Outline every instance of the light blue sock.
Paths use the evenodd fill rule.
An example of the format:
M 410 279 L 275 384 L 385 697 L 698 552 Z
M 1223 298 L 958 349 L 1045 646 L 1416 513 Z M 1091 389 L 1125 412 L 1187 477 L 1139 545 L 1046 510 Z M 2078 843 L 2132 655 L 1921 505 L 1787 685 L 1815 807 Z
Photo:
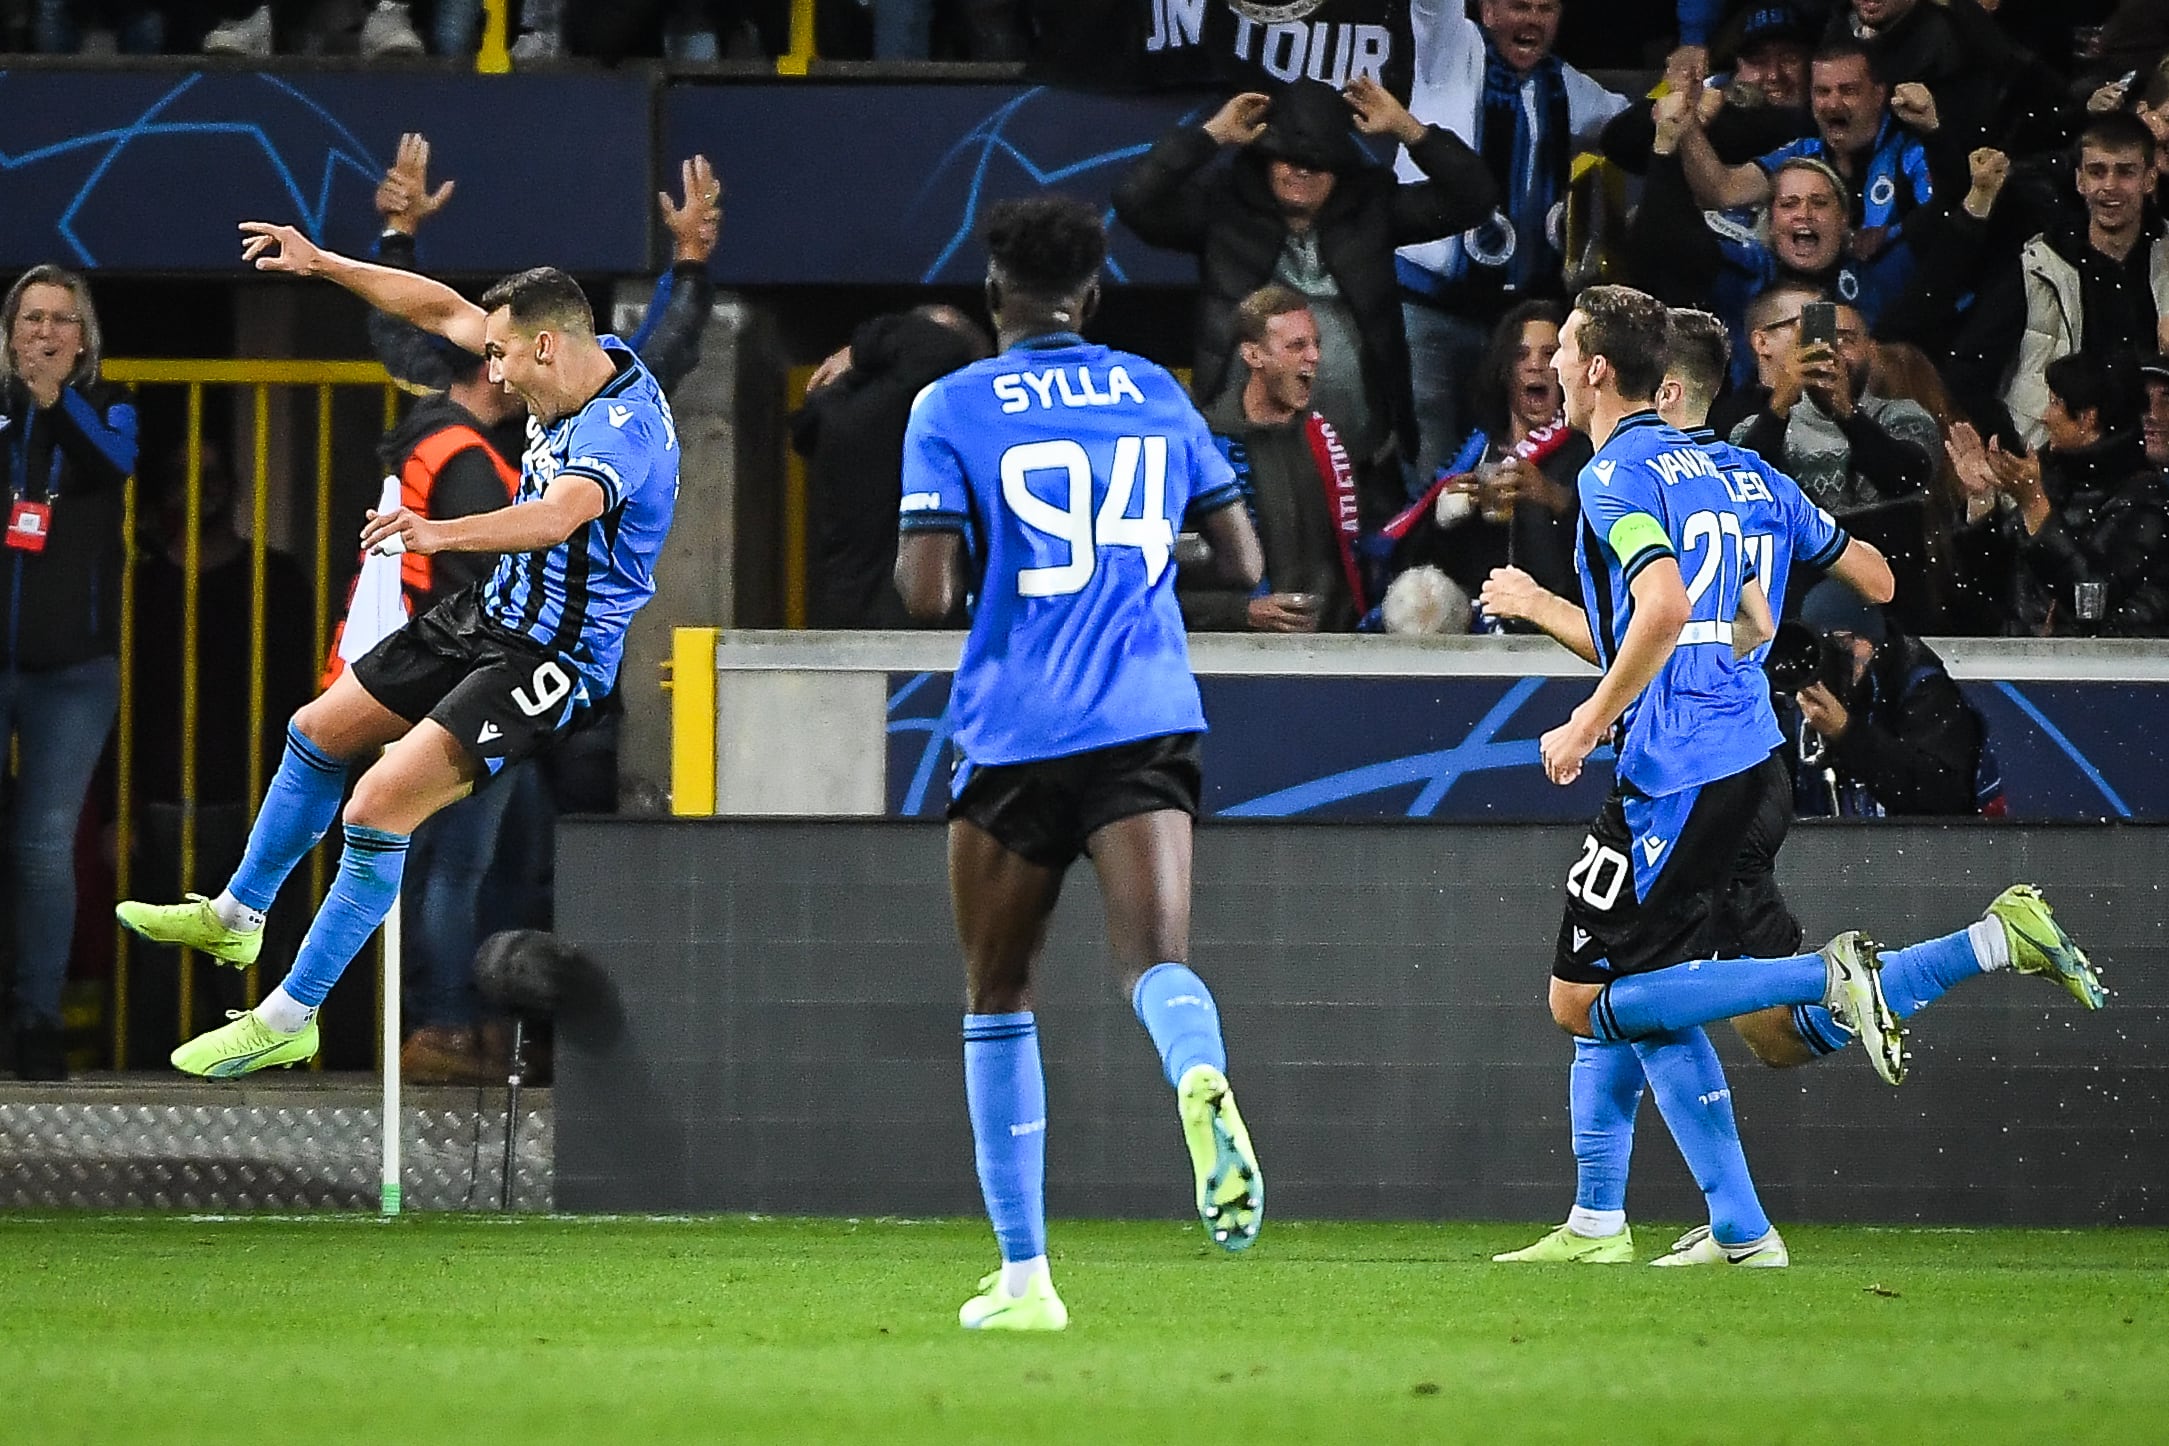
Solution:
M 1643 1096 L 1645 1075 L 1635 1049 L 1627 1044 L 1577 1039 L 1570 1079 L 1570 1104 L 1577 1175 L 1576 1206 L 1587 1210 L 1624 1211 L 1636 1115 Z
M 410 836 L 347 823 L 344 827 L 345 848 L 336 877 L 305 938 L 293 966 L 281 987 L 288 996 L 311 1008 L 319 1007 L 348 964 L 383 922 L 396 899 Z
M 1182 963 L 1159 963 L 1142 975 L 1133 992 L 1133 1010 L 1152 1038 L 1161 1058 L 1168 1083 L 1176 1086 L 1191 1067 L 1203 1063 L 1225 1072 L 1226 1054 L 1214 998 L 1202 979 Z
M 1881 984 L 1887 1002 L 1897 1018 L 1908 1018 L 1955 986 L 1984 972 L 1968 930 L 1961 931 L 1902 949 L 1882 952 Z M 1849 1043 L 1853 1036 L 1818 1005 L 1794 1010 L 1794 1024 L 1805 1042 L 1819 1054 L 1829 1054 Z
M 964 1058 L 968 1105 L 975 1142 L 975 1162 L 985 1204 L 1005 1262 L 1028 1261 L 1047 1254 L 1044 1201 L 1046 1094 L 1034 1014 L 1028 1011 L 1002 1014 L 967 1014 L 964 1018 Z
M 255 910 L 268 911 L 280 886 L 300 859 L 323 837 L 339 811 L 348 766 L 320 750 L 289 721 L 285 750 L 251 830 L 244 856 L 227 889 L 235 899 Z
M 1822 1003 L 1828 974 L 1820 954 L 1812 953 L 1780 959 L 1742 958 L 1691 962 L 1616 979 L 1605 987 L 1590 1009 L 1591 1034 L 1600 1041 L 1626 1040 L 1687 1029 L 1776 1006 Z
M 1661 1114 L 1708 1203 L 1712 1234 L 1721 1245 L 1745 1245 L 1767 1234 L 1771 1225 L 1760 1204 L 1744 1157 L 1728 1086 L 1719 1059 L 1704 1030 L 1696 1028 L 1637 1039 L 1632 1046 L 1642 1065 Z

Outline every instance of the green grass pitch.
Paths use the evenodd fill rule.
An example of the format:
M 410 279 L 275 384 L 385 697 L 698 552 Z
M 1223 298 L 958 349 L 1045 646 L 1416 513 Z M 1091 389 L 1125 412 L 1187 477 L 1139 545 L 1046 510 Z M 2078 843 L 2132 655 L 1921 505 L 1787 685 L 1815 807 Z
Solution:
M 1529 1225 L 1330 1225 L 1270 1221 L 1258 1247 L 1240 1258 L 1207 1251 L 1194 1224 L 1056 1222 L 1053 1268 L 1074 1320 L 1062 1336 L 967 1336 L 954 1312 L 996 1258 L 981 1222 L 436 1218 L 208 1218 L 0 1216 L 0 1441 L 12 1443 L 627 1443 L 825 1441 L 860 1443 L 1553 1441 L 1566 1442 L 2157 1442 L 2169 1438 L 2169 1231 L 1931 1231 L 1789 1227 L 1795 1267 L 1785 1272 L 1492 1266 L 1488 1254 L 1535 1238 Z M 1672 1230 L 1644 1224 L 1637 1240 L 1646 1259 Z

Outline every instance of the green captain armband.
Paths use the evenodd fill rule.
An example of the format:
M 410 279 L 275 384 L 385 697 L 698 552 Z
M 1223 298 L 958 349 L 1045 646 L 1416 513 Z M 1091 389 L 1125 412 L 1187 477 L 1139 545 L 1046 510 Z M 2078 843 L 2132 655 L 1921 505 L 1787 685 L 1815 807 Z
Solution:
M 1646 513 L 1634 512 L 1621 517 L 1611 528 L 1605 541 L 1619 563 L 1624 581 L 1631 582 L 1644 566 L 1660 557 L 1675 555 L 1668 533 L 1655 518 Z

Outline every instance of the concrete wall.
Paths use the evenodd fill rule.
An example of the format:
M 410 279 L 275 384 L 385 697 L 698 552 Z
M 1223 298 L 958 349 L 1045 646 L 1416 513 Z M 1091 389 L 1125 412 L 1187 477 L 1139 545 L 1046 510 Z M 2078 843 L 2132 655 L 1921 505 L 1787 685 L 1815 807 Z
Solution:
M 701 365 L 677 386 L 671 400 L 683 453 L 679 500 L 670 536 L 656 568 L 658 591 L 631 626 L 619 682 L 625 713 L 619 757 L 621 810 L 637 815 L 667 814 L 670 770 L 669 700 L 661 685 L 674 627 L 764 625 L 776 622 L 744 604 L 774 595 L 775 507 L 781 490 L 780 369 L 768 329 L 755 310 L 728 293 L 719 296 L 703 340 Z M 636 328 L 650 289 L 642 282 L 622 284 L 613 324 L 625 334 Z
M 558 1204 L 573 1210 L 707 1209 L 893 1214 L 978 1212 L 957 1042 L 961 996 L 939 828 L 903 822 L 572 821 L 559 860 L 559 926 L 604 965 L 613 998 L 564 1019 L 558 1045 Z M 1194 960 L 1219 993 L 1237 1086 L 1265 1159 L 1275 1213 L 1287 1217 L 1561 1219 L 1572 1197 L 1565 1077 L 1571 1050 L 1542 1007 L 1563 874 L 1581 834 L 1565 826 L 1212 825 L 1199 833 Z M 1770 1212 L 1781 1221 L 2164 1223 L 2169 1139 L 2162 1032 L 2169 1008 L 2159 884 L 2169 862 L 2169 830 L 1931 826 L 1799 827 L 1783 857 L 1788 892 L 1814 938 L 1855 926 L 1893 943 L 1959 928 L 2010 880 L 2038 881 L 2111 972 L 2111 1008 L 2091 1016 L 2044 982 L 2002 975 L 1968 983 L 1918 1018 L 1913 1079 L 1895 1092 L 1877 1082 L 1856 1052 L 1782 1074 L 1755 1066 L 1722 1034 L 1748 1150 Z M 1049 1206 L 1056 1215 L 1180 1217 L 1189 1185 L 1173 1110 L 1147 1039 L 1109 985 L 1095 882 L 1089 867 L 1073 871 L 1041 970 L 1038 998 L 1050 1091 Z M 1642 1217 L 1699 1218 L 1701 1206 L 1653 1109 L 1644 1109 L 1631 1208 Z

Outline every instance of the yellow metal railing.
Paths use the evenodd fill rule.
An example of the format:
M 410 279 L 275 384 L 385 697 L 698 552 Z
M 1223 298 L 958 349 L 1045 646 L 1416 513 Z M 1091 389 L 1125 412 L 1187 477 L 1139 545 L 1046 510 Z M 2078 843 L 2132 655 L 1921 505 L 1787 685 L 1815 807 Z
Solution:
M 811 60 L 816 59 L 815 18 L 817 0 L 793 0 L 790 21 L 790 47 L 787 53 L 777 58 L 775 64 L 777 75 L 803 77 L 809 73 Z
M 269 511 L 271 504 L 271 405 L 273 388 L 313 390 L 316 401 L 314 504 L 312 675 L 327 654 L 333 621 L 330 587 L 332 550 L 333 398 L 335 388 L 360 386 L 382 389 L 386 428 L 397 418 L 398 389 L 376 362 L 328 361 L 110 359 L 102 367 L 106 380 L 138 387 L 173 386 L 186 388 L 185 490 L 182 608 L 179 871 L 184 888 L 197 888 L 198 663 L 202 647 L 200 605 L 205 393 L 208 386 L 248 389 L 253 403 L 251 468 L 232 468 L 237 486 L 246 475 L 252 499 L 250 557 L 247 802 L 252 814 L 264 791 L 265 695 Z M 116 742 L 116 891 L 127 898 L 132 884 L 137 703 L 133 663 L 137 627 L 135 581 L 141 500 L 136 478 L 129 478 L 124 497 L 124 574 L 120 623 L 121 680 Z M 128 1067 L 129 1020 L 132 985 L 128 936 L 117 929 L 113 964 L 111 1020 L 114 1069 Z M 194 954 L 182 951 L 178 974 L 178 1034 L 183 1040 L 194 1033 Z M 312 897 L 322 898 L 326 861 L 321 848 L 311 856 Z M 260 998 L 260 979 L 252 966 L 244 986 L 249 1004 Z

